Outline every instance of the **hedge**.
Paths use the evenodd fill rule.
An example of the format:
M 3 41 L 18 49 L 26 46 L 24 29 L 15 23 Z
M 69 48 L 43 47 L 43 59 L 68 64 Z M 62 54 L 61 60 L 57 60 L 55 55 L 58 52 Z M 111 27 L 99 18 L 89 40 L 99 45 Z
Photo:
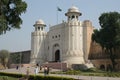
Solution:
M 46 76 L 34 75 L 36 76 L 30 75 L 29 78 L 29 80 L 62 80 L 60 79 L 65 80 L 76 80 L 72 78 L 59 77 L 51 76 Z
M 0 76 L 0 80 L 19 80 L 16 78 L 5 76 Z
M 47 76 L 35 75 L 29 75 L 29 79 L 27 80 L 62 80 L 60 79 L 65 80 L 76 80 L 74 78 L 70 78 L 62 77 L 51 76 Z M 9 73 L 0 72 L 1 77 L 2 76 L 6 76 L 10 77 L 17 78 L 25 77 L 26 75 L 21 74 L 17 74 Z

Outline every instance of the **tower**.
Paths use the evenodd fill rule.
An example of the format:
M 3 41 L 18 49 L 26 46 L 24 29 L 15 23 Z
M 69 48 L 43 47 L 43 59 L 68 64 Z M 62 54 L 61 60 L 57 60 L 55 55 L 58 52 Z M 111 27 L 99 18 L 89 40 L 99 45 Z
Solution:
M 41 20 L 40 20 L 36 21 L 36 22 L 33 26 L 35 27 L 35 31 L 33 33 L 32 31 L 31 38 L 32 38 L 31 41 L 31 63 L 34 64 L 38 63 L 41 64 L 44 62 L 45 58 L 44 53 L 45 55 L 45 40 L 46 36 L 45 27 L 46 26 L 45 23 Z
M 82 24 L 79 20 L 79 16 L 80 16 L 82 15 L 78 9 L 77 7 L 73 6 L 70 8 L 69 8 L 67 13 L 64 14 L 66 15 L 68 19 L 66 20 L 68 20 L 66 25 L 65 28 L 65 54 L 63 56 L 63 62 L 67 62 L 68 63 L 68 67 L 69 66 L 76 64 L 84 64 L 84 59 L 83 54 L 84 56 L 83 51 L 83 33 L 82 33 L 83 31 Z
M 90 51 L 91 44 L 92 40 L 91 39 L 93 31 L 93 29 L 92 22 L 88 20 L 85 20 L 83 23 L 83 42 L 84 46 L 83 44 L 84 56 L 85 62 L 88 63 L 89 62 L 88 58 Z

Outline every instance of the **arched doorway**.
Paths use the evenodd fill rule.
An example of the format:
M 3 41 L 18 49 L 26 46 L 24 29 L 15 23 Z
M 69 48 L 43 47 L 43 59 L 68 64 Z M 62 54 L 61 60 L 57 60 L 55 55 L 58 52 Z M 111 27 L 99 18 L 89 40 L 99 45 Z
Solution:
M 60 60 L 60 50 L 56 50 L 55 55 L 55 62 L 59 62 Z
M 101 66 L 100 64 L 100 69 L 103 70 L 105 70 L 105 66 L 102 64 Z

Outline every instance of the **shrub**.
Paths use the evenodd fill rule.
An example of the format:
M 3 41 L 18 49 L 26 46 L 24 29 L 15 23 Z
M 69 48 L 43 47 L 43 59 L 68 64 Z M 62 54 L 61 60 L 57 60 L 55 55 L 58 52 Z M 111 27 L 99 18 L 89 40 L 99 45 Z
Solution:
M 105 72 L 101 70 L 96 68 L 90 68 L 82 71 L 87 72 Z
M 16 78 L 5 76 L 0 76 L 0 80 L 19 80 Z
M 35 75 L 37 76 L 30 75 L 29 78 L 29 80 L 41 80 L 39 79 L 44 80 L 62 80 L 60 79 L 65 80 L 76 80 L 72 78 L 59 77 L 51 76 L 43 76 Z
M 81 71 L 71 70 L 67 71 L 66 70 L 66 74 L 70 74 L 75 75 L 81 74 Z
M 50 76 L 46 76 L 34 75 L 30 75 L 28 80 L 62 80 L 60 79 L 65 80 L 76 80 L 72 78 L 60 77 Z M 0 72 L 1 77 L 2 76 L 6 76 L 16 78 L 20 78 L 26 75 L 18 74 L 8 73 Z
M 0 72 L 0 75 L 3 76 L 8 76 L 12 77 L 19 78 L 23 76 L 22 74 L 18 74 L 8 73 Z

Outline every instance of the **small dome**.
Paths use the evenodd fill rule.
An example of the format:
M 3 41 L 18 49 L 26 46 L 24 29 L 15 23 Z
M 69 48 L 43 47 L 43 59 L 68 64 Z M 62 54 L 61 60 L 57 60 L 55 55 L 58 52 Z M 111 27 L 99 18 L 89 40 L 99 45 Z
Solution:
M 77 7 L 73 6 L 67 10 L 69 11 L 67 12 L 79 12 L 79 9 Z
M 37 20 L 35 24 L 38 25 L 38 24 L 41 25 L 45 25 L 44 21 L 40 19 L 38 21 Z
M 73 6 L 70 8 L 69 8 L 67 13 L 64 14 L 67 16 L 72 14 L 70 13 L 75 13 L 79 15 L 80 16 L 83 14 L 81 13 L 80 13 L 79 9 L 77 7 Z

